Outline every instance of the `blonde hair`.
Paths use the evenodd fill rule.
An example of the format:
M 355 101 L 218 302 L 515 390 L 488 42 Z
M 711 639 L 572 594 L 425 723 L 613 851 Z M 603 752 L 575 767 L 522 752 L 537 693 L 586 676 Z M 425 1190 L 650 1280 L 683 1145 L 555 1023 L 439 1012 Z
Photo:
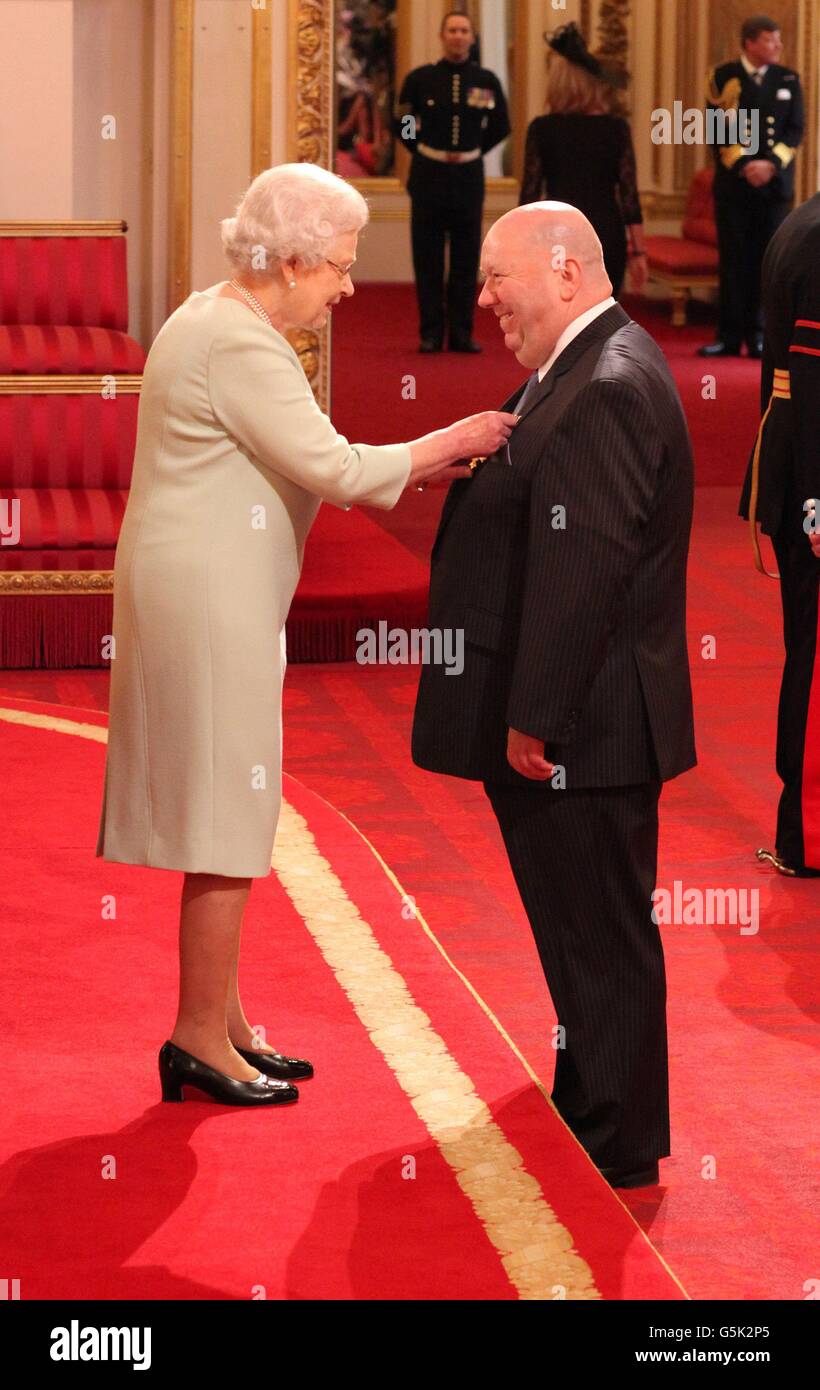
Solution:
M 571 62 L 554 51 L 549 54 L 545 110 L 551 113 L 590 112 L 599 109 L 611 112 L 611 97 L 609 85 L 591 74 L 578 64 Z

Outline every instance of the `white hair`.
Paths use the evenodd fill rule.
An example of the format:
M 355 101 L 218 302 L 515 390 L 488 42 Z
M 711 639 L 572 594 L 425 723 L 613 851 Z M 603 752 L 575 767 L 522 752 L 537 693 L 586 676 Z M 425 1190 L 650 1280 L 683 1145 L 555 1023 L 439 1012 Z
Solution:
M 369 218 L 369 207 L 359 191 L 331 172 L 310 162 L 283 164 L 263 171 L 253 180 L 237 207 L 235 216 L 224 219 L 221 224 L 223 246 L 230 262 L 238 271 L 270 271 L 273 263 L 296 257 L 309 269 L 321 263 L 332 242 L 342 233 L 361 230 Z

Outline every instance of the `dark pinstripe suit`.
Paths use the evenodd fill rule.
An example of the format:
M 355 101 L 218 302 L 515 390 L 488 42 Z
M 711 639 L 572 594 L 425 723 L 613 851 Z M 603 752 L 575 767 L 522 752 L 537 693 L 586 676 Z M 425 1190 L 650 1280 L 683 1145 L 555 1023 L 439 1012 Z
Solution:
M 530 399 L 509 443 L 510 467 L 499 453 L 450 488 L 432 554 L 429 626 L 464 628 L 464 671 L 454 678 L 441 666 L 423 667 L 413 726 L 413 759 L 422 768 L 482 781 L 493 804 L 534 933 L 567 1046 L 558 1052 L 553 1100 L 596 1161 L 611 1166 L 658 1158 L 669 1152 L 664 973 L 660 935 L 650 916 L 657 854 L 657 805 L 661 783 L 696 764 L 685 627 L 685 578 L 693 493 L 691 450 L 682 408 L 665 360 L 653 340 L 616 304 L 594 320 L 567 346 Z M 506 761 L 509 727 L 544 740 L 546 757 L 565 768 L 565 789 L 523 778 Z M 519 391 L 503 407 L 515 409 Z

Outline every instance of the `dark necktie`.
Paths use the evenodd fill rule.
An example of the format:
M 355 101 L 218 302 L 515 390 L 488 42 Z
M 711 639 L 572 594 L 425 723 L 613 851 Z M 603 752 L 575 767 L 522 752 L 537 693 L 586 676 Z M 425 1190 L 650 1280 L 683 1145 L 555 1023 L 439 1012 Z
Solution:
M 531 401 L 540 384 L 538 370 L 536 369 L 532 374 L 515 409 L 515 413 L 521 415 Z
M 759 70 L 755 70 L 751 75 L 753 80 L 758 87 L 762 86 L 763 78 L 763 74 Z

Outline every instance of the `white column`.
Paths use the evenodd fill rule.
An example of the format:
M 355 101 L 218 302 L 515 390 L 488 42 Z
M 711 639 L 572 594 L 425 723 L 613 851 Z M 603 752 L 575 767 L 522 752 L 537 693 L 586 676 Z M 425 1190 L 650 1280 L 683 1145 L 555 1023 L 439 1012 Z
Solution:
M 507 5 L 501 0 L 480 0 L 479 19 L 478 23 L 481 39 L 481 64 L 496 74 L 506 95 L 510 98 L 508 62 Z M 503 173 L 503 142 L 483 157 L 486 177 L 501 177 Z
M 201 289 L 229 276 L 220 238 L 220 220 L 233 214 L 250 181 L 251 5 L 240 0 L 196 0 L 193 75 L 192 236 L 191 289 Z
M 131 332 L 139 338 L 142 331 L 139 312 L 143 267 L 143 239 L 150 236 L 148 182 L 150 175 L 150 141 L 146 140 L 146 124 L 144 66 L 145 57 L 144 24 L 150 24 L 150 9 L 124 0 L 78 0 L 73 7 L 73 160 L 68 163 L 73 175 L 72 216 L 78 220 L 125 219 L 128 224 L 127 243 Z

